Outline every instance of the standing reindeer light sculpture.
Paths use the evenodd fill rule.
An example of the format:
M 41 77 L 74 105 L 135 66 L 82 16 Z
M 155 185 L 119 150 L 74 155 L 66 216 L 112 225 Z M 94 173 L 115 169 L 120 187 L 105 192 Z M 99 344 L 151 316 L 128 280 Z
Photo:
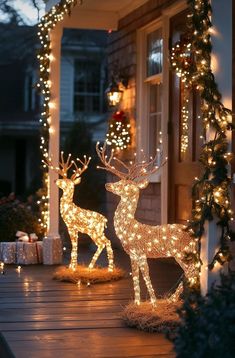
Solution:
M 91 158 L 84 157 L 84 161 L 78 158 L 77 159 L 78 163 L 82 165 L 82 167 L 78 167 L 75 161 L 71 160 L 71 153 L 65 162 L 63 152 L 61 152 L 61 161 L 58 167 L 54 167 L 50 158 L 46 163 L 50 168 L 59 174 L 62 178 L 56 180 L 56 185 L 64 191 L 60 201 L 60 211 L 62 218 L 66 225 L 69 233 L 72 245 L 70 268 L 75 271 L 77 264 L 77 249 L 78 233 L 84 233 L 91 237 L 91 238 L 96 245 L 97 249 L 88 267 L 92 269 L 104 248 L 107 250 L 108 262 L 108 270 L 113 271 L 113 252 L 110 241 L 105 237 L 104 230 L 107 224 L 107 219 L 102 215 L 96 212 L 84 209 L 81 208 L 73 203 L 74 187 L 81 182 L 81 175 L 88 167 Z M 68 177 L 68 172 L 71 167 L 74 167 L 73 173 L 69 179 Z
M 143 224 L 134 219 L 139 197 L 139 191 L 147 187 L 148 183 L 147 177 L 160 168 L 154 166 L 156 158 L 148 162 L 132 162 L 128 165 L 119 159 L 114 157 L 114 152 L 112 151 L 109 158 L 105 153 L 106 149 L 106 143 L 100 148 L 97 142 L 96 149 L 99 157 L 104 166 L 99 168 L 110 172 L 121 179 L 117 182 L 106 184 L 106 189 L 111 192 L 117 195 L 121 198 L 114 215 L 114 223 L 115 231 L 131 261 L 132 274 L 135 300 L 136 305 L 141 303 L 139 275 L 141 271 L 143 277 L 150 297 L 151 303 L 156 306 L 156 296 L 150 278 L 147 258 L 155 258 L 174 257 L 183 270 L 186 277 L 192 285 L 196 281 L 198 268 L 185 262 L 184 257 L 185 253 L 196 253 L 196 244 L 194 239 L 184 230 L 184 226 L 179 224 L 152 226 Z M 177 290 L 171 297 L 172 300 L 176 300 L 183 288 L 182 281 Z M 117 170 L 117 166 L 121 168 Z

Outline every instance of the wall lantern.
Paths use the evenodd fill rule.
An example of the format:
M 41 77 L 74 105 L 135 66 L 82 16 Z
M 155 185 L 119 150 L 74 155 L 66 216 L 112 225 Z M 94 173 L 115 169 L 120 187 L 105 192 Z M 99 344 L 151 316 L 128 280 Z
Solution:
M 121 79 L 117 78 L 117 79 L 113 76 L 112 75 L 111 81 L 108 87 L 105 92 L 107 96 L 109 106 L 113 107 L 117 106 L 120 102 L 121 101 L 124 89 L 126 89 L 128 84 L 128 80 L 126 79 Z

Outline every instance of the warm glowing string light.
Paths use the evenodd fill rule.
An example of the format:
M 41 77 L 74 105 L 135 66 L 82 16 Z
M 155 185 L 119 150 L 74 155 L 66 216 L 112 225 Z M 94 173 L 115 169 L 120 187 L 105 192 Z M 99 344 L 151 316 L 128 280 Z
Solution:
M 135 214 L 138 202 L 140 190 L 146 188 L 149 182 L 146 178 L 160 168 L 153 166 L 157 158 L 153 158 L 150 162 L 132 162 L 132 164 L 128 165 L 119 159 L 114 157 L 114 152 L 112 151 L 109 160 L 105 153 L 106 149 L 106 144 L 100 149 L 98 142 L 96 148 L 99 157 L 104 166 L 98 168 L 107 170 L 120 178 L 118 182 L 106 184 L 106 189 L 111 192 L 117 195 L 121 198 L 114 216 L 114 225 L 116 233 L 121 242 L 124 249 L 130 257 L 131 262 L 133 283 L 136 303 L 140 305 L 140 290 L 139 273 L 141 272 L 148 290 L 152 304 L 156 305 L 156 298 L 149 274 L 149 270 L 147 258 L 174 257 L 184 271 L 186 277 L 191 285 L 196 283 L 200 264 L 196 265 L 191 265 L 184 260 L 186 255 L 192 254 L 197 255 L 196 243 L 194 239 L 184 230 L 184 226 L 178 224 L 154 226 L 146 225 L 138 222 L 135 218 Z M 176 300 L 182 290 L 182 282 L 176 292 L 172 295 L 171 299 Z M 121 165 L 124 170 L 118 170 L 113 163 Z
M 51 110 L 56 105 L 51 100 L 51 89 L 50 70 L 51 64 L 55 59 L 51 52 L 51 41 L 50 34 L 59 22 L 63 20 L 65 16 L 69 15 L 74 6 L 82 4 L 82 0 L 61 0 L 59 3 L 52 7 L 48 13 L 44 16 L 42 18 L 38 26 L 39 27 L 38 34 L 41 46 L 38 53 L 39 67 L 39 73 L 40 71 L 39 80 L 37 86 L 43 98 L 42 110 L 40 118 L 41 128 L 41 142 L 40 147 L 43 159 L 48 158 L 49 153 L 49 137 L 53 134 L 53 130 L 51 127 Z M 48 175 L 45 175 L 43 185 L 45 194 L 38 202 L 41 208 L 41 215 L 40 224 L 44 232 L 47 233 L 49 221 L 48 203 L 49 199 L 48 192 L 49 194 L 49 187 Z
M 181 112 L 181 128 L 180 145 L 180 149 L 181 153 L 186 153 L 188 148 L 189 142 L 189 92 L 187 88 L 185 89 L 184 90 L 184 96 L 183 100 L 184 104 L 182 107 Z
M 221 265 L 229 259 L 229 244 L 231 233 L 229 222 L 232 218 L 232 211 L 230 207 L 230 179 L 228 175 L 227 167 L 231 158 L 231 153 L 228 153 L 228 142 L 226 136 L 226 131 L 234 128 L 231 122 L 231 111 L 223 106 L 221 99 L 221 95 L 218 90 L 212 70 L 211 63 L 211 21 L 210 17 L 212 12 L 211 5 L 209 0 L 189 0 L 189 4 L 191 12 L 188 16 L 188 29 L 187 38 L 180 41 L 172 48 L 171 55 L 171 64 L 177 75 L 181 78 L 182 82 L 192 89 L 193 85 L 198 90 L 201 98 L 201 118 L 203 126 L 203 135 L 200 136 L 204 141 L 200 158 L 204 170 L 201 178 L 196 180 L 193 189 L 193 193 L 199 193 L 198 198 L 194 195 L 195 206 L 192 213 L 192 220 L 189 222 L 188 229 L 192 231 L 194 236 L 199 239 L 199 248 L 200 246 L 200 240 L 203 234 L 205 221 L 214 218 L 219 218 L 218 223 L 221 228 L 220 247 L 209 266 L 211 270 L 218 261 Z
M 83 167 L 78 167 L 75 161 L 71 160 L 71 153 L 65 162 L 62 151 L 61 156 L 61 162 L 59 163 L 59 167 L 55 167 L 50 159 L 46 160 L 47 165 L 53 170 L 57 172 L 63 179 L 56 179 L 56 185 L 63 190 L 63 194 L 60 200 L 60 213 L 67 227 L 70 237 L 72 245 L 70 268 L 75 271 L 77 266 L 78 233 L 83 233 L 89 235 L 98 248 L 89 264 L 89 268 L 92 269 L 104 248 L 107 250 L 108 262 L 108 270 L 113 272 L 113 252 L 110 241 L 106 237 L 104 233 L 107 223 L 107 219 L 102 215 L 96 212 L 84 209 L 81 208 L 73 203 L 74 187 L 81 182 L 81 176 L 84 171 L 87 170 L 91 158 L 84 157 L 84 161 L 78 158 L 77 159 L 78 163 Z M 68 172 L 71 167 L 74 167 L 73 173 L 69 179 L 68 176 Z
M 108 132 L 106 135 L 106 140 L 108 145 L 112 146 L 114 148 L 122 150 L 127 148 L 130 145 L 131 141 L 131 137 L 130 130 L 131 126 L 128 119 L 127 118 L 123 111 L 117 111 L 112 115 L 112 119 L 110 120 Z
M 189 102 L 191 86 L 192 82 L 190 77 L 192 69 L 190 68 L 195 65 L 192 60 L 192 45 L 188 40 L 184 40 L 181 44 L 177 43 L 172 49 L 171 54 L 171 60 L 172 68 L 176 73 L 177 76 L 181 78 L 182 103 L 181 104 L 181 120 L 180 127 L 181 125 L 180 132 L 181 132 L 180 139 L 180 152 L 184 155 L 187 151 L 189 143 Z

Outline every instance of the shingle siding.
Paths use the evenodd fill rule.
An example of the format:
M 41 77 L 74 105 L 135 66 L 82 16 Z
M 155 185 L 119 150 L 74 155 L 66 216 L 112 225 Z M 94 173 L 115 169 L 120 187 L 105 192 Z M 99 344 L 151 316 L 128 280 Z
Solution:
M 60 91 L 61 99 L 61 118 L 63 121 L 70 120 L 72 119 L 73 113 L 73 102 L 74 92 L 73 88 L 74 80 L 74 67 L 73 58 L 72 56 L 68 57 L 62 55 L 61 62 L 61 93 Z

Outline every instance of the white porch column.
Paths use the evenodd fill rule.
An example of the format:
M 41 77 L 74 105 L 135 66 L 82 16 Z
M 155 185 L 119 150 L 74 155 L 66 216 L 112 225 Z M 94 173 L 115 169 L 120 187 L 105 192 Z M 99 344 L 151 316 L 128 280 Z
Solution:
M 208 266 L 212 261 L 214 255 L 219 247 L 219 236 L 220 232 L 216 224 L 216 220 L 211 221 L 213 222 L 208 222 L 208 220 L 205 224 L 205 231 L 203 236 L 201 240 L 201 259 L 203 264 L 201 268 L 201 275 L 200 279 L 201 291 L 202 295 L 206 295 L 211 286 L 215 282 L 219 282 L 220 278 L 219 271 L 220 273 L 219 266 L 215 266 L 211 272 L 208 268 Z
M 230 109 L 232 108 L 232 0 L 226 0 L 226 4 L 220 0 L 212 0 L 212 22 L 213 26 L 212 30 L 212 67 L 216 82 L 217 82 L 219 91 L 221 92 L 223 104 Z M 211 262 L 213 257 L 219 246 L 220 229 L 216 226 L 216 220 L 205 224 L 205 233 L 202 239 L 201 256 L 203 264 L 201 274 L 201 288 L 202 294 L 206 294 L 210 288 L 212 283 L 216 281 L 218 282 L 220 277 L 219 272 L 219 265 L 211 271 L 207 270 L 207 265 Z
M 51 115 L 50 133 L 49 154 L 56 166 L 59 160 L 60 138 L 60 75 L 61 53 L 61 41 L 63 28 L 58 23 L 54 30 L 52 30 L 50 35 L 51 43 L 51 64 L 50 69 L 51 91 L 50 111 Z M 47 238 L 44 238 L 44 249 L 43 253 L 44 257 L 44 264 L 58 264 L 62 262 L 62 247 L 59 232 L 59 190 L 55 183 L 58 176 L 55 172 L 49 169 L 49 226 Z

